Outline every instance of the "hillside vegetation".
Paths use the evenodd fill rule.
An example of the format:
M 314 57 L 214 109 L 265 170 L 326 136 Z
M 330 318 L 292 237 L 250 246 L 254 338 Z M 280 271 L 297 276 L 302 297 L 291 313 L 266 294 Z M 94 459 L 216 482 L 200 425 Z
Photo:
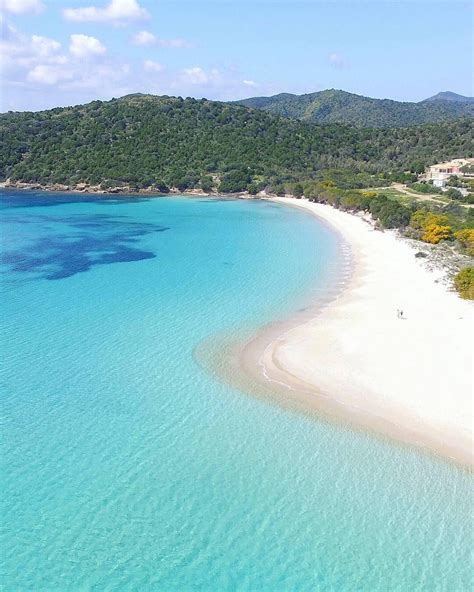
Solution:
M 258 97 L 241 100 L 238 104 L 257 109 L 261 109 L 273 114 L 318 123 L 342 123 L 355 125 L 361 127 L 402 127 L 430 123 L 444 122 L 464 117 L 474 117 L 474 103 L 467 97 L 463 97 L 464 101 L 452 99 L 452 93 L 440 93 L 442 97 L 435 97 L 419 103 L 401 102 L 385 99 L 377 99 L 366 97 L 343 91 L 331 89 L 319 92 L 301 95 L 294 95 L 285 93 L 269 97 Z
M 473 155 L 473 121 L 466 119 L 434 125 L 395 129 L 360 129 L 339 124 L 317 125 L 273 116 L 264 112 L 214 101 L 140 95 L 105 102 L 95 101 L 86 105 L 32 113 L 8 113 L 0 116 L 0 178 L 43 184 L 58 183 L 72 185 L 82 183 L 144 187 L 211 188 L 220 178 L 220 191 L 241 191 L 251 186 L 312 178 L 323 169 L 335 168 L 372 175 L 388 171 L 401 171 L 451 157 Z

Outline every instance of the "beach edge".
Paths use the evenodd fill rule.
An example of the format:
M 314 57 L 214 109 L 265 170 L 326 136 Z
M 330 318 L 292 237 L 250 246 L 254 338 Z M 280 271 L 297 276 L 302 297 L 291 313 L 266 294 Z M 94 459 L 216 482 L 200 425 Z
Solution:
M 414 446 L 470 469 L 474 468 L 472 449 L 472 379 L 468 365 L 462 378 L 463 388 L 455 391 L 454 404 L 445 406 L 439 399 L 433 411 L 426 396 L 417 406 L 408 404 L 409 395 L 396 397 L 394 391 L 387 392 L 383 384 L 366 388 L 376 377 L 361 380 L 357 375 L 362 369 L 354 366 L 354 360 L 340 352 L 340 344 L 330 343 L 330 353 L 322 354 L 328 341 L 338 337 L 334 330 L 342 327 L 333 324 L 345 316 L 344 328 L 351 332 L 349 311 L 355 300 L 359 306 L 367 308 L 373 299 L 366 277 L 380 265 L 380 257 L 367 257 L 361 246 L 368 236 L 380 238 L 395 254 L 412 257 L 412 265 L 406 279 L 411 278 L 415 269 L 426 290 L 432 283 L 432 290 L 436 295 L 434 308 L 444 305 L 451 307 L 451 317 L 468 316 L 466 325 L 473 326 L 473 305 L 463 300 L 440 284 L 441 272 L 426 271 L 416 260 L 414 249 L 390 232 L 377 232 L 366 218 L 339 211 L 329 206 L 291 197 L 271 197 L 269 201 L 304 210 L 329 226 L 349 245 L 351 252 L 351 273 L 341 291 L 329 302 L 315 304 L 304 318 L 298 316 L 262 329 L 239 349 L 240 366 L 243 371 L 266 389 L 277 391 L 280 401 L 286 397 L 300 408 L 388 438 L 393 441 Z M 460 400 L 469 411 L 462 422 L 459 413 L 445 413 L 454 409 Z M 413 347 L 413 338 L 427 337 L 423 331 L 416 330 L 413 335 L 407 335 Z M 467 331 L 460 337 L 467 351 L 470 346 Z M 394 311 L 395 320 L 404 328 L 411 322 L 396 318 Z M 420 287 L 407 284 L 403 288 L 407 293 Z M 327 372 L 330 361 L 335 368 Z M 430 390 L 433 385 L 425 384 L 425 390 Z M 347 232 L 348 224 L 353 226 L 352 232 Z M 435 371 L 432 383 L 437 382 Z M 370 326 L 366 339 L 370 340 Z M 412 396 L 419 391 L 419 383 Z M 344 371 L 340 374 L 337 369 L 343 367 Z M 358 238 L 354 241 L 354 231 Z

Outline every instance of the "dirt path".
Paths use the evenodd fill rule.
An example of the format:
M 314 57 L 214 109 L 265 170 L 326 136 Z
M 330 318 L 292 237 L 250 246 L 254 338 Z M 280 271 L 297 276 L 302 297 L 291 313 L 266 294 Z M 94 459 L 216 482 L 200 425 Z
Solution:
M 442 200 L 438 194 L 425 194 L 416 192 L 410 190 L 400 183 L 393 183 L 391 187 L 398 191 L 416 199 L 422 201 L 431 201 L 436 203 L 445 205 L 447 203 Z

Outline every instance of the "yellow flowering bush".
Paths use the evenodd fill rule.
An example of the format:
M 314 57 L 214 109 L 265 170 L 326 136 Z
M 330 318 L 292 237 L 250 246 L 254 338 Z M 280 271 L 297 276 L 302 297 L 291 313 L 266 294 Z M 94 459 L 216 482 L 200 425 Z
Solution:
M 424 226 L 424 231 L 421 238 L 425 242 L 433 244 L 438 244 L 441 240 L 445 240 L 450 238 L 452 233 L 450 226 L 446 226 L 433 223 Z

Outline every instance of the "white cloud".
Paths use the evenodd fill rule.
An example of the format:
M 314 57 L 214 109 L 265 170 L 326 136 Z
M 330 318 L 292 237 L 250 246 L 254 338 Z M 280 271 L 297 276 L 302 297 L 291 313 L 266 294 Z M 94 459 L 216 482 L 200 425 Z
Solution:
M 149 12 L 140 6 L 137 0 L 111 0 L 109 4 L 102 8 L 93 6 L 78 8 L 69 8 L 63 9 L 63 15 L 66 20 L 77 22 L 103 22 L 122 23 L 127 24 L 127 22 L 135 20 L 143 20 L 149 18 Z
M 0 44 L 0 56 L 6 75 L 16 78 L 22 75 L 22 69 L 28 70 L 28 80 L 37 82 L 41 81 L 50 83 L 69 78 L 64 68 L 55 68 L 51 66 L 63 66 L 68 63 L 72 68 L 72 61 L 80 72 L 81 63 L 77 62 L 86 58 L 97 58 L 105 55 L 107 48 L 96 38 L 80 34 L 71 35 L 70 39 L 69 52 L 64 52 L 61 43 L 54 39 L 37 35 L 28 36 L 19 32 L 9 24 L 3 21 Z
M 31 44 L 34 51 L 41 57 L 48 57 L 57 52 L 61 49 L 61 44 L 55 40 L 37 35 L 33 35 L 31 38 Z
M 207 72 L 200 67 L 193 67 L 182 70 L 182 78 L 187 82 L 194 85 L 201 84 L 205 84 L 212 81 L 217 79 L 219 75 L 219 71 L 214 68 Z
M 129 63 L 116 57 L 106 57 L 105 48 L 99 40 L 84 35 L 70 36 L 70 52 L 56 40 L 46 37 L 24 34 L 3 19 L 0 19 L 0 52 L 2 76 L 1 109 L 31 109 L 44 108 L 87 101 L 99 98 L 105 99 L 130 93 L 147 84 L 152 85 L 152 77 L 144 72 L 142 68 L 131 68 Z
M 37 13 L 41 12 L 45 7 L 41 0 L 0 0 L 0 8 L 2 11 L 9 12 L 14 14 Z
M 245 86 L 254 87 L 256 86 L 256 82 L 252 80 L 244 80 L 242 81 Z
M 72 73 L 61 66 L 53 65 L 41 64 L 36 66 L 27 73 L 27 81 L 47 85 L 55 85 L 60 81 L 67 80 L 72 78 Z
M 194 65 L 183 70 L 173 70 L 152 59 L 131 59 L 109 54 L 99 39 L 79 33 L 71 36 L 68 43 L 63 45 L 56 39 L 38 35 L 32 35 L 21 32 L 4 20 L 0 19 L 0 55 L 2 62 L 2 87 L 1 98 L 2 108 L 28 109 L 48 108 L 60 105 L 82 103 L 97 99 L 108 99 L 135 92 L 202 97 L 223 100 L 248 96 L 252 81 L 234 68 L 215 68 Z M 258 84 L 259 89 L 265 94 L 267 87 Z
M 57 64 L 66 62 L 67 57 L 61 53 L 61 44 L 53 39 L 36 35 L 30 37 L 19 32 L 9 23 L 2 21 L 1 25 L 0 48 L 0 57 L 5 74 L 11 74 L 10 70 L 18 70 L 22 68 L 31 68 L 41 63 Z
M 132 38 L 132 42 L 136 45 L 144 46 L 149 45 L 153 45 L 156 41 L 156 36 L 150 32 L 144 30 L 139 32 Z
M 74 56 L 80 58 L 87 58 L 87 57 L 104 55 L 106 52 L 106 48 L 97 38 L 81 34 L 74 34 L 70 36 L 71 42 L 69 48 L 70 53 Z
M 343 69 L 347 69 L 351 66 L 349 62 L 342 53 L 334 52 L 329 54 L 328 59 L 329 63 L 333 68 L 341 70 Z
M 137 33 L 132 39 L 132 43 L 136 45 L 143 46 L 152 46 L 152 45 L 164 48 L 178 48 L 189 47 L 190 45 L 186 40 L 181 38 L 167 39 L 163 39 L 158 37 L 149 31 L 144 30 Z
M 104 56 L 106 49 L 98 39 L 84 35 L 71 35 L 70 41 L 69 52 L 63 51 L 62 45 L 57 40 L 37 35 L 29 36 L 19 32 L 12 26 L 6 22 L 2 22 L 2 32 L 0 44 L 0 55 L 2 63 L 2 73 L 4 77 L 4 89 L 11 86 L 23 88 L 33 85 L 33 88 L 44 87 L 53 87 L 56 93 L 65 84 L 71 84 L 74 80 L 79 82 L 96 68 L 100 67 L 96 60 L 84 60 L 84 58 L 96 58 Z
M 150 60 L 144 60 L 143 65 L 144 69 L 149 72 L 160 72 L 164 70 L 164 66 L 158 62 Z

